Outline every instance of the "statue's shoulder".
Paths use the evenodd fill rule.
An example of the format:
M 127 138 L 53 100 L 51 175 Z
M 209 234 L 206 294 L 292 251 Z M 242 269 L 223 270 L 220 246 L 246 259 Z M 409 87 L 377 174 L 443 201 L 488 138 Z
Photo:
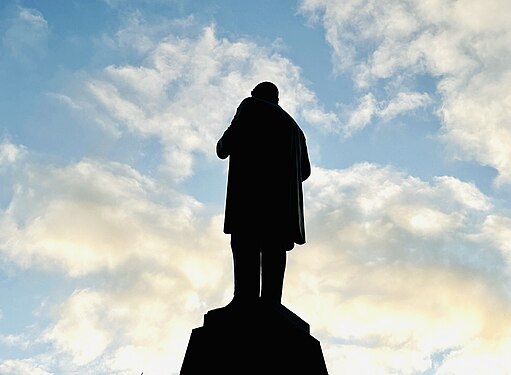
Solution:
M 245 97 L 241 102 L 238 107 L 241 108 L 247 108 L 252 106 L 256 103 L 255 102 L 254 98 L 250 97 Z

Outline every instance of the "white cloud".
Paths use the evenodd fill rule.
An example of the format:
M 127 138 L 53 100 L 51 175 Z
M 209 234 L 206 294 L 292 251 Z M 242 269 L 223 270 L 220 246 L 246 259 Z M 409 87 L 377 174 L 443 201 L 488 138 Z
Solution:
M 474 159 L 482 164 L 494 167 L 499 173 L 496 184 L 508 184 L 511 180 L 511 155 L 509 145 L 511 141 L 511 96 L 508 89 L 511 84 L 511 71 L 504 73 L 482 72 L 475 75 L 461 90 L 450 86 L 450 81 L 441 82 L 440 88 L 445 97 L 444 105 L 440 113 L 444 123 L 443 138 L 455 147 L 455 156 L 464 159 Z
M 391 85 L 405 77 L 426 74 L 436 79 L 439 96 L 438 114 L 442 121 L 441 135 L 457 158 L 468 160 L 473 160 L 496 169 L 500 173 L 496 183 L 509 183 L 511 179 L 511 154 L 508 146 L 511 141 L 511 97 L 508 89 L 511 84 L 511 70 L 509 63 L 511 56 L 511 27 L 506 16 L 511 10 L 511 3 L 505 0 L 451 2 L 444 0 L 401 2 L 397 0 L 375 1 L 350 0 L 341 4 L 334 0 L 302 0 L 301 11 L 324 25 L 327 41 L 332 46 L 335 68 L 339 71 L 350 71 L 353 75 L 356 85 L 363 90 L 370 89 L 380 83 Z M 427 98 L 415 97 L 402 108 L 421 106 Z M 370 121 L 366 119 L 354 123 L 352 130 L 363 128 Z M 392 104 L 384 114 L 390 115 L 401 106 Z
M 46 29 L 48 26 L 47 21 L 46 21 L 41 13 L 35 9 L 25 8 L 20 8 L 19 11 L 19 18 L 24 21 L 25 21 L 30 24 L 37 28 Z
M 30 343 L 28 339 L 23 335 L 12 335 L 14 334 L 4 335 L 0 334 L 0 343 L 7 346 L 14 347 L 19 347 L 25 349 L 29 347 Z M 2 318 L 1 311 L 0 312 L 0 319 Z
M 430 102 L 431 100 L 427 93 L 407 92 L 399 92 L 397 96 L 390 101 L 379 113 L 379 116 L 385 120 L 389 120 L 393 118 L 399 114 L 419 108 L 424 106 Z
M 318 242 L 333 236 L 343 244 L 343 248 L 364 257 L 371 258 L 386 256 L 388 261 L 395 259 L 414 261 L 434 261 L 447 257 L 458 258 L 458 254 L 450 251 L 467 246 L 466 251 L 474 251 L 467 235 L 476 231 L 481 232 L 483 222 L 492 208 L 491 201 L 472 184 L 461 181 L 452 177 L 438 177 L 431 183 L 406 175 L 389 167 L 383 168 L 367 163 L 363 163 L 344 170 L 332 170 L 315 168 L 312 179 L 306 182 L 307 213 Z M 372 248 L 377 253 L 370 253 Z
M 45 56 L 47 48 L 47 40 L 49 33 L 49 29 L 48 24 L 41 12 L 35 9 L 30 8 L 18 7 L 16 16 L 7 22 L 8 26 L 2 38 L 2 43 L 6 50 L 11 56 L 24 63 L 31 64 Z
M 345 116 L 347 119 L 345 123 L 341 125 L 341 129 L 344 136 L 348 137 L 370 125 L 374 118 L 379 118 L 383 121 L 387 122 L 399 115 L 425 106 L 432 101 L 427 93 L 407 92 L 400 92 L 394 97 L 387 101 L 378 101 L 372 93 L 369 93 L 360 98 L 357 108 L 353 110 L 347 110 Z M 332 125 L 329 130 L 336 131 Z
M 484 340 L 476 340 L 461 350 L 450 352 L 445 361 L 438 369 L 436 374 L 440 375 L 462 374 L 473 375 L 477 375 L 490 371 L 495 374 L 507 374 L 509 371 L 509 361 L 505 358 L 511 349 L 511 343 L 509 339 L 509 327 L 506 327 L 504 331 L 508 338 L 502 338 L 502 344 L 496 347 Z
M 156 136 L 163 146 L 164 169 L 178 181 L 189 176 L 193 173 L 195 155 L 202 154 L 209 158 L 214 158 L 214 145 L 230 122 L 238 104 L 245 97 L 250 95 L 250 91 L 259 81 L 270 80 L 276 83 L 281 92 L 281 105 L 300 121 L 328 126 L 336 121 L 336 116 L 323 110 L 314 95 L 302 82 L 299 68 L 276 52 L 258 45 L 248 40 L 231 40 L 217 37 L 213 26 L 203 28 L 199 35 L 190 37 L 167 36 L 147 43 L 141 57 L 143 61 L 141 66 L 126 65 L 105 67 L 103 74 L 89 80 L 86 84 L 88 93 L 77 99 L 72 99 L 76 106 L 94 110 L 98 122 L 105 125 L 118 134 L 125 131 L 144 136 Z M 129 38 L 131 34 L 122 34 L 123 40 Z
M 437 353 L 451 352 L 434 365 L 452 369 L 456 358 L 468 355 L 473 342 L 480 342 L 478 357 L 489 363 L 498 363 L 503 372 L 511 369 L 505 361 L 508 344 L 506 333 L 511 327 L 509 312 L 511 308 L 506 291 L 510 284 L 509 267 L 501 263 L 501 246 L 506 240 L 503 236 L 496 245 L 488 241 L 493 208 L 490 200 L 473 185 L 451 177 L 438 177 L 430 183 L 404 174 L 394 169 L 364 163 L 342 170 L 314 169 L 310 179 L 305 183 L 308 244 L 290 255 L 284 301 L 312 324 L 311 328 L 321 340 L 331 373 L 351 373 L 400 374 L 421 373 L 434 368 L 433 361 Z M 507 225 L 504 219 L 498 225 Z
M 41 366 L 35 361 L 31 359 L 17 359 L 13 360 L 6 360 L 0 363 L 0 373 L 4 375 L 52 375 L 42 366 Z
M 345 135 L 349 136 L 355 132 L 360 130 L 367 126 L 371 121 L 373 117 L 377 111 L 377 103 L 375 97 L 370 93 L 362 97 L 358 106 L 354 111 L 350 113 L 348 120 L 343 130 L 344 130 Z
M 0 168 L 11 165 L 21 158 L 25 153 L 25 147 L 21 145 L 17 145 L 10 142 L 8 140 L 4 140 L 0 145 Z
M 508 219 L 500 212 L 501 222 L 492 219 L 497 213 L 490 200 L 473 185 L 451 177 L 439 177 L 431 182 L 422 181 L 394 169 L 365 163 L 343 170 L 331 170 L 315 167 L 312 176 L 305 184 L 308 244 L 298 247 L 290 254 L 284 292 L 284 303 L 310 323 L 315 336 L 320 338 L 331 373 L 373 371 L 383 374 L 425 371 L 432 366 L 431 356 L 439 352 L 450 351 L 441 364 L 447 369 L 456 364 L 455 359 L 470 351 L 470 342 L 481 340 L 480 352 L 490 361 L 500 361 L 506 345 L 504 338 L 495 335 L 510 326 L 508 315 L 510 307 L 503 296 L 509 281 L 497 257 L 506 239 L 489 244 L 485 239 L 497 225 L 506 225 Z M 197 202 L 124 165 L 84 160 L 65 167 L 24 166 L 27 176 L 20 178 L 14 199 L 3 215 L 2 252 L 11 260 L 30 267 L 60 270 L 71 276 L 88 275 L 108 269 L 108 281 L 88 288 L 86 279 L 58 308 L 53 307 L 52 322 L 38 339 L 54 346 L 55 365 L 78 371 L 161 374 L 179 370 L 191 329 L 200 325 L 202 313 L 227 303 L 232 293 L 232 273 L 228 237 L 221 233 L 221 216 L 209 213 Z M 489 351 L 493 344 L 499 351 Z
M 0 252 L 3 257 L 22 266 L 60 273 L 65 277 L 96 276 L 102 272 L 108 280 L 107 285 L 100 283 L 93 288 L 79 288 L 58 307 L 52 307 L 51 323 L 36 341 L 51 344 L 54 349 L 52 364 L 56 367 L 98 373 L 129 373 L 145 371 L 158 375 L 179 369 L 191 329 L 200 324 L 201 316 L 207 309 L 227 303 L 232 293 L 228 238 L 222 232 L 221 216 L 203 212 L 203 206 L 194 199 L 145 176 L 128 166 L 116 163 L 84 160 L 64 167 L 44 166 L 26 163 L 17 176 L 16 187 L 11 204 L 0 215 Z M 1 337 L 6 344 L 16 344 L 17 336 Z M 25 362 L 6 362 L 5 366 L 22 366 Z
M 511 218 L 505 216 L 497 215 L 489 215 L 486 219 L 484 223 L 483 238 L 490 243 L 495 244 L 502 254 L 507 263 L 511 266 Z
M 64 316 L 45 336 L 45 340 L 52 340 L 59 346 L 72 353 L 75 364 L 80 365 L 88 363 L 103 353 L 106 348 L 113 338 L 105 333 L 104 329 L 97 329 L 98 325 L 104 326 L 109 322 L 103 317 L 101 312 L 106 312 L 104 309 L 106 300 L 100 294 L 95 292 L 81 291 L 74 294 L 70 297 L 65 306 Z
M 58 266 L 71 275 L 80 275 L 107 269 L 114 269 L 134 258 L 156 260 L 161 257 L 170 261 L 169 243 L 175 251 L 183 254 L 189 234 L 195 231 L 195 226 L 200 220 L 201 204 L 192 198 L 149 179 L 128 166 L 115 163 L 102 164 L 91 160 L 85 160 L 76 164 L 61 168 L 54 167 L 28 166 L 25 173 L 16 182 L 12 201 L 0 217 L 3 229 L 0 235 L 0 250 L 24 267 L 39 263 L 51 268 Z
M 56 317 L 57 322 L 46 331 L 43 339 L 53 344 L 57 352 L 66 353 L 71 356 L 71 365 L 78 370 L 85 366 L 101 368 L 101 373 L 117 372 L 122 373 L 138 373 L 143 372 L 157 374 L 177 373 L 183 360 L 191 329 L 199 325 L 205 309 L 206 292 L 175 277 L 170 273 L 157 273 L 149 271 L 134 274 L 124 283 L 125 290 L 77 290 L 60 308 Z

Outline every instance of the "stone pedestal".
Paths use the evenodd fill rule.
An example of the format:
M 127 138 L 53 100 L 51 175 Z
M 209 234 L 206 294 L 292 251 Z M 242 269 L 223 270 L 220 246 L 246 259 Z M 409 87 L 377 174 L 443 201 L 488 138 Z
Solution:
M 258 373 L 262 374 L 319 375 L 328 375 L 319 340 L 311 336 L 308 324 L 284 306 L 273 306 L 259 303 L 248 306 L 229 306 L 209 311 L 204 317 L 204 326 L 193 329 L 185 355 L 181 370 L 180 375 L 219 374 L 227 375 L 234 374 Z

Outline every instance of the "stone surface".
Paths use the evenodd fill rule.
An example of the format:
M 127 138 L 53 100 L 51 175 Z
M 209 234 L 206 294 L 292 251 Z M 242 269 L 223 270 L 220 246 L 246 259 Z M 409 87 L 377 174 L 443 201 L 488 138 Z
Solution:
M 217 374 L 241 374 L 248 373 L 277 374 L 300 374 L 328 375 L 319 340 L 310 335 L 309 325 L 294 313 L 282 305 L 274 306 L 258 303 L 247 306 L 229 306 L 209 311 L 204 317 L 204 325 L 192 330 L 180 375 Z

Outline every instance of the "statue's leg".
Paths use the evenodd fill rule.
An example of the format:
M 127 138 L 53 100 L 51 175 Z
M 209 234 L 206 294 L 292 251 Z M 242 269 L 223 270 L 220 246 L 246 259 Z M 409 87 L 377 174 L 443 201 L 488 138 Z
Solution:
M 280 304 L 282 295 L 284 276 L 286 265 L 286 253 L 285 249 L 279 248 L 271 248 L 267 249 L 264 249 L 262 253 L 262 288 L 261 297 L 263 301 L 275 304 Z
M 259 297 L 260 287 L 260 250 L 257 242 L 252 239 L 248 236 L 240 234 L 231 234 L 231 246 L 233 254 L 234 276 L 234 301 L 239 302 L 256 302 Z

